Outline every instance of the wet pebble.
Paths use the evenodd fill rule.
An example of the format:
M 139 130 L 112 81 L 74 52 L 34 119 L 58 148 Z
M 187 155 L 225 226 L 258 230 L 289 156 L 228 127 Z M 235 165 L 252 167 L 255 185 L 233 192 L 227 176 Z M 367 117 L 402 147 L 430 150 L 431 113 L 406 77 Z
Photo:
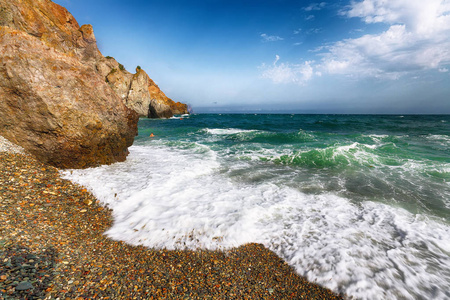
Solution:
M 228 251 L 186 250 L 172 251 L 131 246 L 119 241 L 110 240 L 103 234 L 112 224 L 111 210 L 102 207 L 89 191 L 60 177 L 57 169 L 42 164 L 29 155 L 17 153 L 0 152 L 0 279 L 0 299 L 195 299 L 343 299 L 343 297 L 302 278 L 280 258 L 260 244 L 248 244 Z
M 26 281 L 22 281 L 24 282 L 21 282 L 14 288 L 18 291 L 28 290 L 33 288 L 33 286 L 30 282 Z

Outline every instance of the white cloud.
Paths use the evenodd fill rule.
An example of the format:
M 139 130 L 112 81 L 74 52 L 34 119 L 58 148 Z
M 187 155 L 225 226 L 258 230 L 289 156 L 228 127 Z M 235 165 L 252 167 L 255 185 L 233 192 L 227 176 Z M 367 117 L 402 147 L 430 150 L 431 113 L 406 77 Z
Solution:
M 310 35 L 313 34 L 317 34 L 323 31 L 322 30 L 321 28 L 312 28 L 308 30 L 307 29 L 306 34 Z
M 313 15 L 307 15 L 309 16 L 305 17 L 305 21 L 306 19 L 307 21 L 315 19 L 315 16 Z
M 303 10 L 308 11 L 318 11 L 322 9 L 326 6 L 326 2 L 323 2 L 319 3 L 312 3 L 308 6 L 303 8 Z
M 263 41 L 266 42 L 271 42 L 284 40 L 284 38 L 277 36 L 271 36 L 264 33 L 259 36 L 261 36 Z
M 300 28 L 297 29 L 293 31 L 295 32 L 292 33 L 296 34 L 296 35 L 301 33 L 302 31 L 302 29 Z
M 277 55 L 275 56 L 275 60 L 273 64 L 275 66 L 280 59 L 280 57 L 281 56 Z
M 383 0 L 364 0 L 364 1 L 353 3 L 348 11 L 343 13 L 350 17 L 360 17 L 367 23 L 405 24 L 408 31 L 420 34 L 432 34 L 450 28 L 450 1 L 446 0 L 393 0 L 389 1 Z
M 427 69 L 438 69 L 441 65 L 450 63 L 450 0 L 365 0 L 352 3 L 348 10 L 341 14 L 350 17 L 359 17 L 367 23 L 385 23 L 391 26 L 387 30 L 379 34 L 364 35 L 358 38 L 342 40 L 324 48 L 328 51 L 323 54 L 323 59 L 320 67 L 323 71 L 333 74 L 341 74 L 396 78 L 409 72 Z
M 318 62 L 307 61 L 302 64 L 280 63 L 277 62 L 272 66 L 263 68 L 263 77 L 271 79 L 275 82 L 295 82 L 303 84 L 314 76 L 329 74 L 343 75 L 356 78 L 361 77 L 370 77 L 390 79 L 397 79 L 405 75 L 420 76 L 420 71 L 427 70 L 434 70 L 444 73 L 449 72 L 448 67 L 450 63 L 450 0 L 362 0 L 364 1 L 353 2 L 341 15 L 351 18 L 356 17 L 367 23 L 381 23 L 389 25 L 387 29 L 377 34 L 365 34 L 361 33 L 361 37 L 344 39 L 334 43 L 320 46 L 311 52 L 322 58 Z M 305 31 L 306 34 L 318 33 L 319 29 Z
M 271 80 L 275 83 L 294 83 L 303 84 L 310 80 L 314 73 L 313 67 L 310 65 L 314 62 L 310 61 L 307 61 L 302 64 L 291 64 L 279 63 L 280 57 L 276 54 L 275 60 L 271 66 L 268 66 L 264 64 L 261 66 L 262 72 L 262 77 Z

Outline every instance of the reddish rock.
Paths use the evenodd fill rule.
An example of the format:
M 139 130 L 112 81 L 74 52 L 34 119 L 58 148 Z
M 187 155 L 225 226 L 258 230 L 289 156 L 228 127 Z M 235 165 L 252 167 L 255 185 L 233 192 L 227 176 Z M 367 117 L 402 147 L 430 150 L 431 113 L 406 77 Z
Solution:
M 79 168 L 111 163 L 124 160 L 137 132 L 137 114 L 126 107 L 122 100 L 106 82 L 104 77 L 95 69 L 95 62 L 102 57 L 97 48 L 91 25 L 80 27 L 74 18 L 63 7 L 46 0 L 0 0 L 0 135 L 21 146 L 44 162 L 63 168 Z
M 0 134 L 21 146 L 45 162 L 63 168 L 79 168 L 111 163 L 124 160 L 137 132 L 138 116 L 158 118 L 167 118 L 175 114 L 188 113 L 186 104 L 176 103 L 166 96 L 140 67 L 134 75 L 129 72 L 113 58 L 103 56 L 98 49 L 92 25 L 80 26 L 72 15 L 64 8 L 48 0 L 0 0 Z
M 148 89 L 151 100 L 150 102 L 149 109 L 148 118 L 167 118 L 171 117 L 175 114 L 187 114 L 189 113 L 187 105 L 179 102 L 175 103 L 172 99 L 168 98 L 150 77 L 142 70 L 141 72 L 145 74 L 148 79 Z
M 165 95 L 152 79 L 148 75 L 144 70 L 137 68 L 135 75 L 129 72 L 121 69 L 119 64 L 112 58 L 101 61 L 97 64 L 97 68 L 102 74 L 106 74 L 106 80 L 115 91 L 125 102 L 127 106 L 137 112 L 141 117 L 158 118 L 169 118 L 176 114 L 188 114 L 187 104 L 176 103 Z
M 5 17 L 0 23 L 1 26 L 5 26 L 22 31 L 41 40 L 47 45 L 61 52 L 75 54 L 77 48 L 80 48 L 79 42 L 82 41 L 82 33 L 79 25 L 73 16 L 63 7 L 54 3 L 49 0 L 0 0 L 0 11 Z
M 171 109 L 170 104 L 173 101 L 164 94 L 144 70 L 137 69 L 132 81 L 130 90 L 126 102 L 128 107 L 133 109 L 141 116 L 152 118 L 168 118 L 172 117 L 174 113 Z
M 174 115 L 175 114 L 180 114 L 180 115 L 184 114 L 188 114 L 190 113 L 188 107 L 188 105 L 183 103 L 177 102 L 172 101 L 172 102 L 170 105 L 171 109 Z

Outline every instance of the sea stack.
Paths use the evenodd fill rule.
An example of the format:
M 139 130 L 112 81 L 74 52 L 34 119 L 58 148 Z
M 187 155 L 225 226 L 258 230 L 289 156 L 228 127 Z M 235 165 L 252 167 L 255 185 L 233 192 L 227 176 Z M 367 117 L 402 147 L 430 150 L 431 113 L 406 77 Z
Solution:
M 175 113 L 187 113 L 187 106 L 175 103 L 164 95 L 143 70 L 139 69 L 136 74 L 131 74 L 112 58 L 105 58 L 98 49 L 95 36 L 91 25 L 80 26 L 72 15 L 64 8 L 48 0 L 0 0 L 0 135 L 21 146 L 44 162 L 62 168 L 83 168 L 125 160 L 128 151 L 137 133 L 138 116 L 161 117 L 169 117 Z M 168 105 L 153 113 L 153 106 Z M 161 93 L 152 93 L 156 88 Z M 139 100 L 142 107 L 137 109 Z
M 169 118 L 176 114 L 188 114 L 188 105 L 179 102 L 175 102 L 164 94 L 158 86 L 148 75 L 144 70 L 139 67 L 135 68 L 137 73 L 133 74 L 124 69 L 123 65 L 119 64 L 113 57 L 106 57 L 98 61 L 96 67 L 99 72 L 105 77 L 107 82 L 122 99 L 126 106 L 138 113 L 139 117 L 158 118 Z

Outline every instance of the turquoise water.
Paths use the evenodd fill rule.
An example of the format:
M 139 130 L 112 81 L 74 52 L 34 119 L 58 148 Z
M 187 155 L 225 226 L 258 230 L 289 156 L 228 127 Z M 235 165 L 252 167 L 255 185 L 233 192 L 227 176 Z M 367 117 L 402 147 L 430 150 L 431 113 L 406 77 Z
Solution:
M 225 164 L 233 164 L 233 161 L 248 161 L 242 169 L 229 172 L 229 177 L 255 184 L 266 182 L 275 182 L 288 185 L 307 193 L 316 193 L 333 192 L 350 199 L 355 203 L 367 200 L 376 201 L 402 207 L 413 213 L 422 213 L 450 220 L 450 116 L 408 116 L 312 115 L 195 115 L 182 121 L 166 120 L 141 120 L 139 134 L 136 144 L 147 141 L 150 133 L 156 134 L 156 139 L 165 139 L 170 146 L 182 148 L 196 147 L 197 142 L 221 154 Z M 251 169 L 266 171 L 264 176 L 255 177 Z
M 91 188 L 98 198 L 114 209 L 115 225 L 106 233 L 113 238 L 151 247 L 225 249 L 249 242 L 263 243 L 294 267 L 298 273 L 338 292 L 363 299 L 448 299 L 450 282 L 450 116 L 301 115 L 215 114 L 199 114 L 164 120 L 140 119 L 139 134 L 126 162 L 87 170 L 76 170 L 65 176 Z

